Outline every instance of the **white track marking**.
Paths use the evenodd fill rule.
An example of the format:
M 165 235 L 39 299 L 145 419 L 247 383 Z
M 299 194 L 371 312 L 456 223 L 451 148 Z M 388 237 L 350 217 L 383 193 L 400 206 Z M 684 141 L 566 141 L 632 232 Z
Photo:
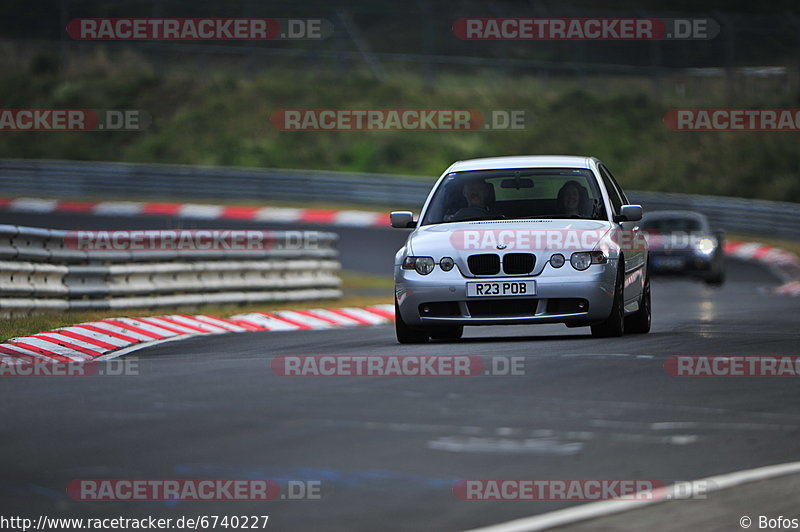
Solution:
M 141 349 L 158 345 L 164 343 L 185 339 L 194 335 L 179 335 L 171 337 L 157 340 L 152 340 L 148 342 L 143 342 L 138 344 L 134 344 L 126 348 L 109 353 L 96 358 L 97 361 L 110 360 Z
M 150 341 L 152 338 L 141 333 L 113 324 L 101 322 L 90 322 L 85 325 L 91 325 L 98 328 L 143 341 Z M 121 320 L 121 318 L 116 318 L 117 320 Z
M 182 204 L 178 211 L 178 216 L 193 218 L 208 219 L 215 219 L 220 218 L 225 207 L 218 205 L 190 204 Z
M 249 330 L 244 327 L 216 318 L 212 316 L 197 315 L 193 317 L 197 320 L 221 328 L 225 328 L 229 331 L 234 332 L 245 332 Z
M 61 334 L 57 331 L 48 331 L 50 332 L 39 333 L 36 335 L 44 338 L 42 339 L 48 339 L 48 341 L 70 343 L 83 348 L 102 354 L 108 351 L 110 349 L 80 340 Z
M 160 336 L 169 337 L 179 334 L 159 327 L 155 324 L 143 321 L 142 317 L 138 319 L 130 318 L 119 318 L 117 321 L 128 324 Z M 148 340 L 152 340 L 152 338 L 148 338 Z
M 296 330 L 301 328 L 298 326 L 276 318 L 259 313 L 250 313 L 252 314 L 238 315 L 230 318 L 239 321 L 244 321 L 259 326 L 264 327 L 268 330 L 274 330 L 278 331 L 287 330 Z
M 387 322 L 389 319 L 381 315 L 365 309 L 352 307 L 336 309 L 344 313 L 352 315 L 367 321 L 373 324 L 382 324 Z
M 255 211 L 253 220 L 262 221 L 289 222 L 297 222 L 301 217 L 304 209 L 294 208 L 265 207 Z
M 228 332 L 230 331 L 228 329 L 215 325 L 210 324 L 199 320 L 194 317 L 187 317 L 179 315 L 171 315 L 166 317 L 185 325 L 188 325 L 199 328 L 205 331 L 209 334 L 216 334 Z
M 93 209 L 94 214 L 103 215 L 112 215 L 133 216 L 141 214 L 143 209 L 143 203 L 139 202 L 109 201 L 97 203 Z
M 77 352 L 73 350 L 54 343 L 56 340 L 50 341 L 38 338 L 29 337 L 25 337 L 23 340 L 25 344 L 40 348 L 51 353 L 61 355 L 76 361 L 82 361 L 93 358 L 91 356 L 86 354 Z
M 325 329 L 333 327 L 334 325 L 322 319 L 292 311 L 286 310 L 280 310 L 273 313 L 276 315 L 291 320 L 295 322 L 304 324 L 314 329 Z
M 314 314 L 331 320 L 342 326 L 351 326 L 358 325 L 361 323 L 359 321 L 349 317 L 341 315 L 326 309 L 314 309 L 308 311 Z
M 97 341 L 102 342 L 119 347 L 124 347 L 130 344 L 129 342 L 113 336 L 99 333 L 85 328 L 80 325 L 76 325 L 58 329 L 54 332 L 65 331 L 81 335 Z
M 670 501 L 668 497 L 657 497 L 650 500 L 609 500 L 594 502 L 547 513 L 471 530 L 468 532 L 528 532 L 546 530 L 557 527 L 562 527 L 580 522 L 616 514 L 631 510 L 640 509 L 645 506 Z M 800 473 L 800 461 L 780 464 L 739 471 L 700 479 L 692 482 L 704 483 L 707 492 L 719 491 L 752 482 L 761 481 L 791 474 Z M 674 488 L 674 484 L 663 489 L 666 493 L 670 493 Z
M 14 210 L 18 211 L 37 212 L 43 213 L 55 211 L 59 200 L 48 200 L 33 198 L 26 198 L 18 198 L 10 202 L 10 207 Z

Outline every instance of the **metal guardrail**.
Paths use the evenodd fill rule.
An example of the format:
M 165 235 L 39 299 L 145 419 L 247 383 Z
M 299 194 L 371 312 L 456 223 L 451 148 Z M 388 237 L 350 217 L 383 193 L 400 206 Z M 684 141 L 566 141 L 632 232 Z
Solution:
M 260 201 L 279 200 L 334 201 L 408 206 L 421 204 L 434 180 L 415 180 L 406 176 L 371 174 L 350 174 L 312 170 L 259 169 L 253 168 L 94 162 L 53 161 L 0 159 L 0 190 L 3 194 L 20 195 L 47 195 L 55 197 L 87 197 L 189 198 L 221 200 L 227 199 Z
M 400 208 L 420 208 L 435 180 L 407 176 L 376 174 L 353 174 L 312 170 L 297 170 L 90 162 L 0 159 L 0 188 L 3 194 L 63 197 L 126 197 L 164 199 L 246 200 L 263 203 L 276 200 L 319 201 L 391 205 Z M 646 211 L 663 209 L 696 210 L 705 213 L 716 228 L 751 234 L 796 239 L 800 236 L 800 204 L 714 196 L 628 191 L 629 198 L 645 207 Z
M 71 249 L 67 242 L 68 231 L 0 225 L 0 315 L 24 314 L 47 310 L 89 310 L 196 306 L 209 304 L 228 305 L 264 302 L 338 298 L 342 296 L 336 233 L 314 232 L 313 247 L 307 243 L 299 247 L 250 250 L 206 250 L 111 251 Z M 285 233 L 275 232 L 277 242 Z

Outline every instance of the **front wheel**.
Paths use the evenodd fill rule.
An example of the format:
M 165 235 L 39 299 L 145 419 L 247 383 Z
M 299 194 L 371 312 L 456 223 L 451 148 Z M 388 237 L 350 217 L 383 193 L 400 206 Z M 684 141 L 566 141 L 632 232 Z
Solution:
M 608 337 L 619 337 L 623 335 L 625 331 L 624 306 L 623 284 L 624 282 L 624 266 L 620 260 L 614 294 L 614 297 L 610 314 L 608 318 L 602 322 L 591 326 L 592 335 L 599 338 Z
M 650 280 L 648 276 L 645 282 L 640 302 L 639 309 L 633 314 L 625 319 L 625 333 L 645 334 L 649 332 L 651 327 L 651 301 Z
M 705 283 L 710 286 L 720 286 L 724 283 L 725 279 L 724 273 L 722 269 L 720 269 L 704 280 Z
M 397 303 L 395 301 L 395 322 L 396 336 L 399 343 L 404 344 L 411 344 L 426 343 L 429 338 L 428 332 L 424 329 L 411 327 L 405 324 L 400 313 Z

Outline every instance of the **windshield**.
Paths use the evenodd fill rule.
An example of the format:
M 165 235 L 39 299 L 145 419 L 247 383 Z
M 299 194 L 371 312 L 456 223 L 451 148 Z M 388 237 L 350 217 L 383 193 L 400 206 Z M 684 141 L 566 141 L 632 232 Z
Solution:
M 422 225 L 477 220 L 534 218 L 570 218 L 607 219 L 595 177 L 589 169 L 554 168 L 550 169 L 517 169 L 459 172 L 448 174 L 438 188 L 426 212 Z
M 671 218 L 661 218 L 646 220 L 641 224 L 641 229 L 661 233 L 686 232 L 705 230 L 700 221 L 694 218 L 677 217 Z

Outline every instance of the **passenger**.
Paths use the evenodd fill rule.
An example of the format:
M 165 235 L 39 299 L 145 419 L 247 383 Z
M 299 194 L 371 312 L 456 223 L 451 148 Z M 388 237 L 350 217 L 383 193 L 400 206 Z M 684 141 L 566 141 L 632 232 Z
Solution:
M 570 180 L 563 185 L 559 191 L 557 197 L 557 201 L 560 212 L 568 216 L 586 217 L 590 202 L 585 188 L 576 181 Z

